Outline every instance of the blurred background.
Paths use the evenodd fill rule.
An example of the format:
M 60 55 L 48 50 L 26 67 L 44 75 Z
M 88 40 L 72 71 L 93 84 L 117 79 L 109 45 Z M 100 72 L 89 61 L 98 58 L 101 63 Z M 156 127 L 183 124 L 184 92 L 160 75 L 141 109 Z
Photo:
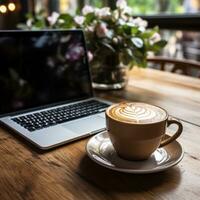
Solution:
M 128 5 L 132 7 L 134 11 L 134 16 L 140 16 L 148 21 L 150 28 L 157 25 L 160 27 L 162 36 L 164 38 L 168 41 L 168 45 L 167 45 L 162 53 L 165 56 L 176 58 L 181 58 L 192 59 L 200 62 L 200 0 L 138 0 L 128 0 Z M 48 15 L 55 11 L 63 13 L 65 12 L 74 13 L 77 9 L 81 9 L 86 4 L 92 5 L 97 7 L 108 6 L 114 9 L 115 4 L 115 0 L 101 0 L 103 1 L 95 0 L 0 0 L 0 29 L 16 29 L 16 25 L 21 22 L 26 22 L 26 13 L 31 13 L 33 14 L 39 12 L 41 9 L 45 11 L 46 15 Z

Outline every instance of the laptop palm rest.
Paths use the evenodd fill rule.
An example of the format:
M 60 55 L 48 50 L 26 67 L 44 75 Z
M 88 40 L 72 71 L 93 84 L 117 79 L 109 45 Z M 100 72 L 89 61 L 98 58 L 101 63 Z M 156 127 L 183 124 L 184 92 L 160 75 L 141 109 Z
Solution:
M 98 130 L 103 129 L 106 127 L 105 122 L 105 118 L 100 116 L 92 116 L 72 122 L 62 125 L 62 127 L 66 128 L 71 131 L 77 133 L 78 135 L 81 134 L 91 133 Z

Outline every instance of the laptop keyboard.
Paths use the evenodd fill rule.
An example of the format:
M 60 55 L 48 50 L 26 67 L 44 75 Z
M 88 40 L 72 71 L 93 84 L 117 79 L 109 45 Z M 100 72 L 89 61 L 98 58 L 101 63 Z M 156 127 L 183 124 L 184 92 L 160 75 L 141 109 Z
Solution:
M 109 105 L 105 103 L 100 102 L 96 100 L 90 100 L 90 101 L 78 103 L 77 104 L 69 105 L 57 108 L 44 111 L 42 111 L 35 113 L 13 118 L 11 119 L 23 127 L 27 129 L 32 132 L 33 131 L 37 130 L 51 126 L 69 121 L 87 116 L 99 113 L 105 111 L 105 110 Z

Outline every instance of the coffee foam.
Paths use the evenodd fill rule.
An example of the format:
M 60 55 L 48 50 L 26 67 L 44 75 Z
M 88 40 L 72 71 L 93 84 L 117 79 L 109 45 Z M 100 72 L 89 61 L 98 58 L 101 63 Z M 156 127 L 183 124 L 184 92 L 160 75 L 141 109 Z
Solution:
M 133 123 L 137 124 L 141 124 L 152 123 L 162 121 L 167 118 L 167 113 L 162 109 L 158 107 L 151 105 L 143 103 L 121 103 L 119 104 L 115 104 L 108 108 L 107 113 L 110 117 L 119 121 Z

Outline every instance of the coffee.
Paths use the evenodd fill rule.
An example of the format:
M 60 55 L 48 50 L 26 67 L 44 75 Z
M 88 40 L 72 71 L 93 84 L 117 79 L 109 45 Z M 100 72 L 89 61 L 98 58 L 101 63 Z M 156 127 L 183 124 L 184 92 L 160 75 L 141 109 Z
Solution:
M 178 121 L 174 119 L 168 119 L 168 115 L 166 111 L 162 108 L 144 103 L 131 102 L 129 103 L 122 103 L 111 105 L 106 111 L 106 124 L 108 133 L 111 141 L 115 149 L 119 156 L 125 159 L 132 160 L 140 160 L 147 159 L 157 148 L 168 144 L 173 141 L 178 137 L 179 137 L 182 131 L 182 124 Z M 165 139 L 166 129 L 167 125 L 168 126 L 175 123 L 178 127 L 178 129 L 172 137 Z
M 153 123 L 157 122 L 162 121 L 167 118 L 167 112 L 162 109 L 158 107 L 151 105 L 143 103 L 119 103 L 121 104 L 116 104 L 112 106 L 108 109 L 107 114 L 114 119 L 120 121 L 130 123 L 140 124 Z

